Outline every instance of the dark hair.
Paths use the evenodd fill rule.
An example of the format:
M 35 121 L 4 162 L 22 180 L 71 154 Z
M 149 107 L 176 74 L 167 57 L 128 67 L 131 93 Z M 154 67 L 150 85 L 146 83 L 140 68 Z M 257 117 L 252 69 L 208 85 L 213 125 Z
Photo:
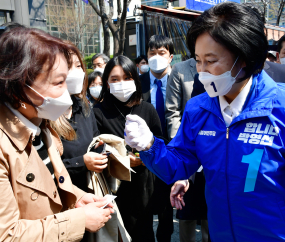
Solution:
M 102 78 L 103 85 L 98 102 L 101 102 L 109 93 L 110 95 L 110 91 L 107 84 L 109 76 L 112 70 L 115 66 L 121 66 L 125 74 L 134 80 L 136 87 L 136 92 L 134 92 L 130 98 L 126 103 L 127 104 L 131 103 L 131 104 L 135 105 L 140 103 L 141 102 L 142 94 L 142 90 L 140 81 L 139 76 L 137 72 L 137 68 L 135 65 L 128 57 L 120 55 L 120 56 L 115 57 L 108 62 L 104 70 L 104 72 Z
M 150 39 L 148 45 L 147 50 L 153 48 L 158 49 L 162 47 L 164 47 L 169 51 L 171 55 L 174 53 L 174 48 L 173 43 L 171 39 L 165 36 L 159 35 L 152 35 Z
M 28 104 L 35 106 L 24 91 L 25 84 L 31 86 L 39 74 L 43 72 L 44 65 L 47 65 L 46 76 L 51 71 L 56 59 L 57 54 L 62 53 L 66 58 L 69 68 L 71 65 L 71 52 L 76 53 L 76 48 L 73 46 L 68 44 L 57 38 L 52 36 L 41 30 L 37 29 L 17 27 L 6 32 L 1 36 L 0 41 L 0 102 L 3 103 L 7 102 L 12 105 L 16 109 L 20 107 L 19 101 L 22 101 Z
M 206 32 L 217 42 L 225 47 L 238 58 L 238 56 L 247 64 L 244 68 L 245 74 L 243 80 L 247 79 L 253 74 L 261 73 L 267 54 L 268 43 L 264 31 L 264 24 L 261 16 L 256 10 L 234 2 L 224 2 L 217 5 L 202 13 L 193 23 L 187 35 L 187 43 L 193 58 L 195 53 L 195 44 L 198 36 Z
M 103 59 L 104 63 L 107 63 L 110 59 L 108 56 L 102 53 L 99 53 L 95 55 L 92 57 L 92 63 L 93 65 L 93 61 L 98 58 L 99 58 L 99 57 Z
M 93 72 L 89 74 L 88 77 L 88 83 L 87 92 L 89 96 L 90 94 L 89 88 L 91 84 L 95 79 L 95 78 L 99 76 L 102 80 L 102 73 L 100 72 Z
M 256 14 L 260 15 L 261 19 L 262 19 L 263 23 L 266 23 L 266 20 L 263 12 L 261 11 L 260 6 L 261 5 L 254 4 L 251 2 L 247 2 L 249 3 L 242 3 L 242 5 L 246 7 L 251 9 L 252 10 L 256 12 Z
M 141 55 L 139 56 L 134 60 L 136 64 L 138 64 L 143 60 L 145 60 L 148 64 L 148 60 L 146 55 Z
M 25 26 L 15 22 L 7 22 L 9 23 L 2 24 L 0 27 L 0 36 L 5 32 L 10 30 L 14 28 L 21 27 L 21 28 L 25 28 Z
M 277 47 L 277 51 L 279 54 L 283 46 L 283 42 L 285 42 L 285 35 L 284 35 L 278 40 Z

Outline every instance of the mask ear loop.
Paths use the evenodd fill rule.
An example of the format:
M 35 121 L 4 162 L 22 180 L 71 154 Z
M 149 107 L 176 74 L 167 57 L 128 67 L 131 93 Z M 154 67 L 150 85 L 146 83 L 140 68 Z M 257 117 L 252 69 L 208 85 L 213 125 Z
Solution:
M 26 83 L 25 85 L 31 89 L 43 98 L 45 99 L 45 97 L 44 97 L 38 92 L 28 85 Z
M 236 79 L 239 74 L 243 68 L 240 69 L 240 70 L 234 78 Z
M 239 56 L 238 56 L 232 67 L 230 71 L 232 71 L 232 70 L 234 67 L 239 58 Z
M 232 67 L 230 71 L 231 72 L 239 58 L 239 56 L 238 56 Z M 240 71 L 241 73 L 242 67 L 234 78 L 235 80 L 238 75 L 239 75 Z

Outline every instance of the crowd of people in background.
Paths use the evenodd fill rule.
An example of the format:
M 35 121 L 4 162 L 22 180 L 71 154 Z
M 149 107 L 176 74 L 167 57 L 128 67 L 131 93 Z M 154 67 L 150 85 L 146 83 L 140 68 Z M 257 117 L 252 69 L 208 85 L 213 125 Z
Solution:
M 257 9 L 244 4 L 226 2 L 217 5 L 201 14 L 193 23 L 187 34 L 187 44 L 192 56 L 188 59 L 172 66 L 174 48 L 172 38 L 160 35 L 151 35 L 145 50 L 146 55 L 138 56 L 134 61 L 122 55 L 111 58 L 100 52 L 92 57 L 93 72 L 88 75 L 79 50 L 70 42 L 59 39 L 37 29 L 33 29 L 14 23 L 5 25 L 0 37 L 0 188 L 2 196 L 0 203 L 0 241 L 23 241 L 150 242 L 170 242 L 173 231 L 173 206 L 177 209 L 176 217 L 179 221 L 180 242 L 196 242 L 196 225 L 201 224 L 202 242 L 232 241 L 237 242 L 253 241 L 266 242 L 285 241 L 285 179 L 284 114 L 285 81 L 285 34 L 278 42 L 276 51 L 269 50 L 261 14 Z M 153 215 L 158 215 L 158 227 L 155 235 L 153 228 Z

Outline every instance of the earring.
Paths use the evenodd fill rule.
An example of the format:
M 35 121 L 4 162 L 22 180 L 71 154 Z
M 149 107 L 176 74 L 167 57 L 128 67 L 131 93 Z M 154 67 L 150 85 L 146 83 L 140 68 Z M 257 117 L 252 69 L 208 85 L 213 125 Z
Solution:
M 21 108 L 22 106 L 25 110 L 26 108 L 26 107 L 25 103 L 23 103 L 20 101 Z

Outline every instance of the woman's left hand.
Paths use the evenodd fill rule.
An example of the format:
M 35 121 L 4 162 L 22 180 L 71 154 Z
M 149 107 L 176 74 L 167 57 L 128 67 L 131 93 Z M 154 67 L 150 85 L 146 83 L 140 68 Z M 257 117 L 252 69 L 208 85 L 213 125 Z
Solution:
M 136 155 L 131 152 L 129 152 L 130 162 L 130 166 L 132 167 L 136 167 L 143 164 L 140 158 L 136 157 Z
M 105 199 L 107 203 L 107 199 L 103 197 L 100 197 L 90 193 L 88 193 L 86 194 L 76 203 L 75 207 L 77 208 L 82 207 L 90 203 L 104 201 Z M 113 204 L 111 203 L 107 205 L 109 206 L 108 207 L 112 208 L 113 206 Z

